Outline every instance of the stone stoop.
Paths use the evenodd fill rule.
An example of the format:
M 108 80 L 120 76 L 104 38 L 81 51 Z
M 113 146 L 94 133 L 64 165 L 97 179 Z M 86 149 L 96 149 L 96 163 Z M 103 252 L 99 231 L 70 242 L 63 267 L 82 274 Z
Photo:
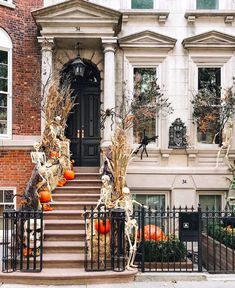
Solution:
M 53 200 L 50 204 L 54 210 L 49 212 L 44 212 L 44 221 L 45 225 L 43 247 L 43 270 L 39 273 L 26 273 L 22 272 L 6 273 L 0 273 L 1 282 L 7 283 L 30 284 L 81 284 L 126 282 L 133 281 L 137 271 L 126 271 L 118 273 L 110 271 L 96 272 L 85 272 L 84 267 L 85 228 L 85 222 L 82 216 L 84 210 L 84 206 L 90 207 L 95 206 L 100 194 L 101 182 L 97 167 L 84 167 L 80 168 L 75 167 L 75 179 L 67 182 L 65 186 L 56 188 L 52 195 Z

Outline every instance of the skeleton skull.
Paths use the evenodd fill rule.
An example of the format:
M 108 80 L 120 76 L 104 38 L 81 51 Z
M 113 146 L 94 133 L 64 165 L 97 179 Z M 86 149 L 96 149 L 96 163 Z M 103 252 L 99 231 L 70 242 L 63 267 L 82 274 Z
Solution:
M 33 249 L 34 247 L 39 248 L 41 244 L 41 232 L 43 227 L 41 225 L 41 220 L 39 219 L 33 220 L 35 219 L 29 219 L 31 220 L 27 220 L 24 224 L 24 238 L 26 247 L 32 248 Z M 36 243 L 34 246 L 34 241 L 36 241 Z

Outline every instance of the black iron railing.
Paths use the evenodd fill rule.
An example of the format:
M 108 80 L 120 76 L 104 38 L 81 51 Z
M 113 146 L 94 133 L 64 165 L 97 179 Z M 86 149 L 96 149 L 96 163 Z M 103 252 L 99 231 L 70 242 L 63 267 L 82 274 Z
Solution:
M 85 207 L 85 214 L 84 212 L 85 220 L 86 233 L 85 250 L 85 271 L 104 271 L 108 270 L 119 271 L 123 271 L 125 268 L 125 236 L 124 232 L 125 226 L 124 222 L 125 220 L 125 214 L 122 209 L 107 210 L 98 208 L 99 209 L 93 209 L 87 210 Z
M 33 272 L 39 272 L 42 270 L 43 250 L 43 213 L 39 211 L 26 211 L 4 210 L 3 215 L 3 242 L 2 265 L 2 271 L 7 273 L 16 271 Z
M 192 207 L 166 208 L 150 207 L 147 209 L 143 206 L 134 207 L 132 216 L 136 221 L 138 225 L 137 240 L 137 252 L 135 258 L 135 263 L 141 272 L 195 272 L 208 271 L 212 273 L 235 273 L 235 213 L 231 210 L 201 209 L 200 206 L 196 209 Z M 102 271 L 106 270 L 123 271 L 125 267 L 129 253 L 129 248 L 125 233 L 125 214 L 123 210 L 116 214 L 106 210 L 96 210 L 92 209 L 89 211 L 85 210 L 86 230 L 86 240 L 85 269 L 88 271 Z M 135 226 L 127 228 L 132 230 L 132 242 L 134 243 Z

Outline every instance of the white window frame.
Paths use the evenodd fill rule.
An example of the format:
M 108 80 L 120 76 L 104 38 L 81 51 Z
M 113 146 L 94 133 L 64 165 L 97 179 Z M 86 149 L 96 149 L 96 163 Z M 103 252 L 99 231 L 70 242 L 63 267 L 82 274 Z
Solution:
M 223 86 L 224 80 L 224 67 L 220 65 L 213 65 L 213 63 L 208 65 L 206 64 L 201 64 L 197 65 L 196 78 L 196 82 L 195 91 L 199 92 L 198 91 L 198 72 L 199 68 L 220 68 L 221 76 L 221 87 L 225 87 Z M 207 148 L 208 147 L 210 146 L 212 148 L 218 148 L 218 144 L 202 143 L 198 141 L 197 128 L 196 126 L 196 139 L 198 146 L 206 147 L 204 146 L 205 144 Z M 220 95 L 220 99 L 221 97 L 223 95 Z
M 16 195 L 16 187 L 12 187 L 0 186 L 0 190 L 11 190 L 13 191 L 13 195 Z M 2 206 L 7 205 L 14 205 L 14 209 L 16 209 L 16 197 L 13 198 L 13 203 L 8 203 L 0 202 L 1 207 Z M 0 230 L 0 243 L 2 243 L 3 239 L 3 230 Z M 3 219 L 3 217 L 4 216 L 0 215 L 0 218 Z M 9 233 L 11 232 L 10 230 Z
M 218 2 L 218 9 L 206 9 L 204 10 L 215 11 L 229 9 L 233 9 L 235 6 L 235 1 L 233 0 L 218 0 L 219 4 Z M 204 9 L 197 9 L 197 0 L 191 0 L 191 5 L 192 9 L 194 9 L 198 11 L 202 10 Z
M 221 196 L 221 210 L 223 210 L 226 205 L 226 200 L 228 193 L 228 191 L 226 190 L 213 191 L 209 190 L 199 190 L 201 191 L 197 191 L 196 196 L 197 203 L 199 203 L 199 196 Z
M 204 54 L 202 57 L 201 52 L 196 53 L 195 55 L 191 54 L 190 56 L 189 63 L 189 88 L 190 94 L 189 101 L 193 100 L 193 96 L 198 90 L 198 68 L 204 67 L 213 68 L 221 68 L 221 88 L 225 88 L 230 86 L 233 75 L 233 70 L 232 65 L 234 64 L 230 61 L 232 57 L 231 53 L 223 55 L 223 51 L 221 54 L 217 54 L 211 53 L 210 57 Z M 195 148 L 202 149 L 211 149 L 213 150 L 218 149 L 218 144 L 212 144 L 202 143 L 198 142 L 197 137 L 197 130 L 196 123 L 194 126 L 191 121 L 191 131 L 190 135 L 193 135 L 192 144 L 194 142 Z M 189 115 L 189 119 L 192 119 L 193 108 L 190 103 Z
M 5 6 L 9 8 L 13 8 L 14 10 L 15 6 L 16 5 L 14 5 L 12 0 L 6 0 L 8 1 L 0 0 L 0 5 Z
M 0 91 L 0 93 L 5 94 L 7 94 L 7 133 L 5 134 L 0 134 L 0 139 L 11 139 L 12 137 L 12 48 L 13 48 L 11 39 L 7 32 L 1 28 L 0 29 L 0 39 L 3 39 L 0 43 L 0 50 L 8 52 L 8 89 L 7 93 L 2 91 Z
M 135 189 L 131 189 L 131 194 L 140 195 L 149 195 L 153 196 L 164 195 L 165 197 L 165 207 L 163 208 L 167 209 L 167 207 L 170 207 L 170 192 L 169 190 L 165 191 L 167 190 L 158 190 L 160 191 L 152 190 L 144 190 L 143 192 L 143 189 L 139 190 Z M 140 204 L 142 204 L 141 202 Z
M 123 0 L 125 1 L 121 1 L 121 9 L 127 9 L 136 10 L 138 9 L 132 8 L 131 9 L 131 4 L 132 0 Z M 139 9 L 137 10 L 142 10 L 146 11 L 154 9 L 158 9 L 159 7 L 159 0 L 153 0 L 153 8 L 151 9 Z
M 131 99 L 133 99 L 134 93 L 134 69 L 137 68 L 152 68 L 156 69 L 156 76 L 157 82 L 159 86 L 160 87 L 161 87 L 159 83 L 160 83 L 160 69 L 159 65 L 139 65 L 138 66 L 137 64 L 132 66 L 132 78 L 131 87 Z M 160 114 L 159 116 L 159 120 L 156 114 L 155 125 L 155 131 L 154 135 L 151 135 L 152 137 L 158 135 L 158 133 L 160 125 Z M 153 141 L 148 144 L 148 147 L 156 147 L 156 144 L 158 147 L 158 139 L 156 139 L 155 142 Z M 140 143 L 134 143 L 133 130 L 131 135 L 132 139 L 132 143 L 138 147 Z
M 133 80 L 134 76 L 134 68 L 156 68 L 158 76 L 158 83 L 160 87 L 160 88 L 164 87 L 162 80 L 162 69 L 163 71 L 162 63 L 164 60 L 164 58 L 160 56 L 161 57 L 153 57 L 149 56 L 148 58 L 143 57 L 140 62 L 140 57 L 135 57 L 133 54 L 133 57 L 126 57 L 124 73 L 124 78 L 126 79 L 127 91 L 128 95 L 127 95 L 131 100 L 133 97 L 133 92 L 134 84 Z M 156 117 L 156 135 L 158 135 L 159 136 L 155 143 L 150 143 L 147 148 L 159 148 L 160 146 L 160 141 L 162 141 L 162 137 L 160 135 L 162 134 L 161 131 L 164 130 L 161 126 L 162 126 L 162 118 L 160 114 L 159 117 Z M 133 133 L 131 130 L 130 135 L 130 141 L 133 145 L 133 148 L 138 148 L 139 144 L 133 142 Z

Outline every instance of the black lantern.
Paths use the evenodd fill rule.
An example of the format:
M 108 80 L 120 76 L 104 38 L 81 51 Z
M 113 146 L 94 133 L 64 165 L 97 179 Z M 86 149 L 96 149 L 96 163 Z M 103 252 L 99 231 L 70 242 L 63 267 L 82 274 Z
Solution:
M 79 53 L 79 43 L 77 43 L 78 53 L 78 55 L 76 59 L 71 63 L 73 67 L 75 76 L 78 76 L 83 77 L 85 72 L 86 65 L 84 63 L 81 59 Z

